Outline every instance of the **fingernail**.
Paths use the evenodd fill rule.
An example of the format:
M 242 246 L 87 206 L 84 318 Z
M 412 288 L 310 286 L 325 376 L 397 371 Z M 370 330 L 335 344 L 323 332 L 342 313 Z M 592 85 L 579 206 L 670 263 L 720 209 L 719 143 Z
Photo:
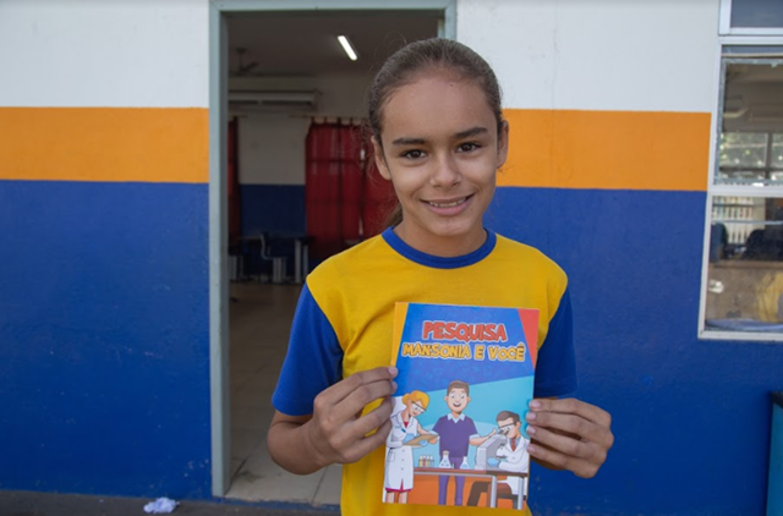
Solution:
M 533 445 L 528 445 L 527 449 L 528 453 L 533 454 L 534 454 L 537 452 L 537 448 Z
M 534 400 L 530 402 L 530 407 L 534 409 L 541 408 L 542 404 L 541 402 L 537 400 Z
M 398 369 L 395 367 L 389 367 L 388 370 L 392 377 L 396 377 L 398 373 Z
M 391 382 L 392 388 L 392 392 L 396 392 L 398 388 L 397 383 L 393 381 Z
M 527 428 L 527 433 L 531 435 L 533 435 L 537 432 L 536 431 L 535 427 L 529 426 Z
M 526 416 L 526 420 L 531 421 L 535 420 L 536 418 L 536 414 L 532 412 L 528 412 Z

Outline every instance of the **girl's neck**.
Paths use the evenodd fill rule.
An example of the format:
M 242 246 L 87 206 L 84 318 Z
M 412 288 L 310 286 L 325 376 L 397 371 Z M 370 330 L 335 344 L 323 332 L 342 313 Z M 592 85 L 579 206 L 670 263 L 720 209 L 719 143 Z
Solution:
M 466 255 L 477 250 L 487 241 L 487 231 L 481 226 L 471 230 L 469 234 L 446 236 L 433 235 L 411 224 L 407 226 L 404 220 L 392 230 L 406 244 L 418 251 L 434 256 L 449 258 Z

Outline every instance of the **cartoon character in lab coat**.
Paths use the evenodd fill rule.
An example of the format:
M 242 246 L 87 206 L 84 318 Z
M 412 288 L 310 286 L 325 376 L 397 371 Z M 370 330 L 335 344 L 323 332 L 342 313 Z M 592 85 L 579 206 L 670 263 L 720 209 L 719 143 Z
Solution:
M 518 413 L 503 410 L 496 416 L 499 434 L 505 436 L 505 442 L 496 450 L 496 458 L 500 459 L 498 469 L 518 473 L 528 473 L 530 458 L 527 448 L 530 443 L 521 433 L 521 420 Z M 504 480 L 498 480 L 496 494 L 499 499 L 505 498 L 516 502 L 518 497 L 527 498 L 527 477 L 511 475 Z M 468 502 L 468 506 L 477 506 L 483 493 L 487 493 L 487 503 L 489 503 L 489 497 L 490 481 L 475 481 L 472 486 Z
M 425 445 L 427 441 L 432 442 L 437 441 L 437 435 L 421 427 L 416 417 L 423 413 L 429 405 L 429 396 L 421 391 L 415 390 L 402 396 L 403 409 L 391 416 L 392 429 L 387 439 L 386 462 L 384 483 L 385 493 L 385 502 L 390 503 L 407 503 L 408 493 L 412 490 L 414 475 L 413 447 Z

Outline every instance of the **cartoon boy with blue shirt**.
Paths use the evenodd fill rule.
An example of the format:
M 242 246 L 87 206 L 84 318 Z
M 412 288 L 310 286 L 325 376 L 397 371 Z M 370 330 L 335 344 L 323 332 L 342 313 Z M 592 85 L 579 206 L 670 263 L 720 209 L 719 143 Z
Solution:
M 444 399 L 450 410 L 448 414 L 439 418 L 432 430 L 439 435 L 439 448 L 440 456 L 445 459 L 447 455 L 452 468 L 458 469 L 468 454 L 469 445 L 479 446 L 497 432 L 494 430 L 486 436 L 480 436 L 473 420 L 463 413 L 471 399 L 469 395 L 469 384 L 456 380 L 450 383 L 447 389 L 447 393 Z M 447 488 L 450 476 L 444 475 L 439 477 L 439 505 L 446 505 Z M 458 475 L 455 479 L 455 496 L 454 505 L 461 506 L 463 498 L 464 477 Z

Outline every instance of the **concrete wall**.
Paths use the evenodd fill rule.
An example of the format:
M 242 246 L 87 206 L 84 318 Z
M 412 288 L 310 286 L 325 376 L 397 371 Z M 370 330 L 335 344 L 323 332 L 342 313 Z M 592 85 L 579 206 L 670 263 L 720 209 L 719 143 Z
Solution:
M 0 489 L 11 489 L 149 496 L 206 497 L 211 491 L 210 460 L 208 257 L 208 3 L 200 0 L 171 0 L 164 2 L 32 2 L 13 0 L 0 4 L 0 57 L 4 80 L 0 81 L 0 353 Z
M 1 488 L 206 498 L 210 488 L 207 243 L 208 113 L 207 1 L 42 4 L 14 0 L 0 5 L 0 61 L 10 81 L 0 81 L 0 372 Z M 591 482 L 535 468 L 531 503 L 538 514 L 764 514 L 770 419 L 768 391 L 783 389 L 783 348 L 780 344 L 702 341 L 696 339 L 709 160 L 711 110 L 717 101 L 717 0 L 673 2 L 458 0 L 458 38 L 489 58 L 503 83 L 512 136 L 511 153 L 487 222 L 501 233 L 542 248 L 569 272 L 575 314 L 581 397 L 613 413 L 617 442 L 604 469 Z
M 537 468 L 533 473 L 532 508 L 542 514 L 764 514 L 770 421 L 769 392 L 783 386 L 783 346 L 777 344 L 697 340 L 697 332 L 710 148 L 710 112 L 717 103 L 718 1 L 671 2 L 563 1 L 497 1 L 459 0 L 458 38 L 489 58 L 504 86 L 511 129 L 511 155 L 489 216 L 489 225 L 503 234 L 537 246 L 558 261 L 569 274 L 575 318 L 580 388 L 576 395 L 613 413 L 616 444 L 598 477 L 590 481 Z

